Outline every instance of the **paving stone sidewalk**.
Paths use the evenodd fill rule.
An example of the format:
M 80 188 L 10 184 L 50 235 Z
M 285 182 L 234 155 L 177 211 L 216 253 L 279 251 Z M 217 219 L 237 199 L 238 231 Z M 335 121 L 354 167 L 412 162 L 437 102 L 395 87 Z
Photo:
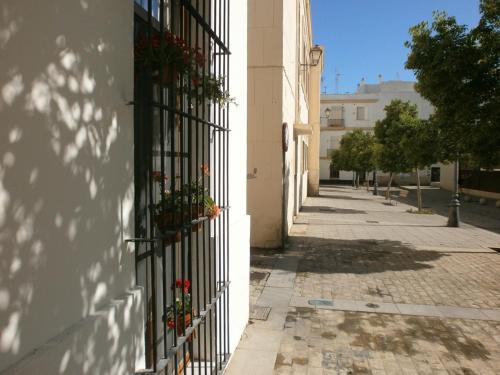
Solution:
M 500 212 L 491 207 L 469 206 L 472 213 L 467 213 L 467 204 L 462 208 L 468 221 L 460 228 L 447 228 L 445 216 L 407 213 L 408 209 L 413 208 L 411 195 L 394 205 L 365 191 L 339 186 L 322 187 L 320 197 L 308 198 L 292 229 L 289 248 L 285 251 L 256 250 L 252 252 L 251 303 L 253 316 L 226 373 L 230 375 L 311 374 L 500 374 L 500 254 L 491 248 L 500 248 Z M 426 203 L 438 213 L 445 213 L 447 194 L 438 191 L 429 193 Z M 271 307 L 267 320 L 258 320 L 263 307 Z M 471 224 L 480 220 L 482 228 Z

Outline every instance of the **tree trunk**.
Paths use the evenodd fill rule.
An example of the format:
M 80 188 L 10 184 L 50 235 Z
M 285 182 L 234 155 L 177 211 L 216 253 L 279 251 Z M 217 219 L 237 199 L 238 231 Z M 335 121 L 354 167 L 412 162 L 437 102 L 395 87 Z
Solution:
M 422 208 L 422 198 L 421 194 L 420 181 L 419 169 L 417 166 L 416 170 L 417 178 L 417 198 L 418 212 L 421 212 Z
M 387 201 L 390 197 L 390 191 L 393 177 L 393 173 L 391 171 L 390 173 L 389 180 L 386 191 L 386 196 L 385 198 Z
M 364 174 L 365 172 L 365 180 L 367 192 L 369 192 L 369 177 L 368 172 L 365 171 Z
M 360 180 L 359 174 L 360 173 L 356 172 L 356 189 L 359 189 L 359 178 Z

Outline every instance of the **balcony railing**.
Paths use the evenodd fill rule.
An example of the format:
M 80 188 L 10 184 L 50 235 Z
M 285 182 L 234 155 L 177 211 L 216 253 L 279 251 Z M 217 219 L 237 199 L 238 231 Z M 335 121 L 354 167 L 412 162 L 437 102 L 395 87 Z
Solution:
M 344 128 L 345 127 L 345 123 L 344 119 L 328 119 L 327 124 L 328 127 L 340 128 Z

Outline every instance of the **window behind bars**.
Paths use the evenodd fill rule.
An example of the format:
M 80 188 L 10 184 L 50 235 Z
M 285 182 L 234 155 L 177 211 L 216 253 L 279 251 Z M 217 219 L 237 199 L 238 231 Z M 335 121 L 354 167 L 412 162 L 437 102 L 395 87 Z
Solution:
M 174 374 L 183 371 L 194 374 L 212 374 L 222 370 L 229 357 L 229 190 L 228 179 L 229 145 L 229 105 L 232 100 L 229 93 L 229 0 L 136 0 L 135 8 L 134 47 L 135 84 L 134 101 L 135 131 L 135 187 L 136 237 L 129 240 L 135 243 L 137 283 L 145 288 L 145 330 L 146 368 L 141 372 Z

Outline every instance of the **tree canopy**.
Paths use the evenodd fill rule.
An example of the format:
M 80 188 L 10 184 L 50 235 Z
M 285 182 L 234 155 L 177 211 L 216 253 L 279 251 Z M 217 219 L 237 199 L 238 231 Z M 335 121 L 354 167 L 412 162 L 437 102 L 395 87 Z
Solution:
M 407 102 L 403 102 L 397 99 L 392 101 L 385 108 L 386 115 L 384 119 L 377 121 L 375 125 L 375 136 L 377 144 L 376 149 L 376 163 L 378 168 L 385 172 L 400 173 L 407 172 L 412 168 L 405 159 L 403 147 L 400 141 L 403 137 L 405 129 L 403 125 L 403 119 L 417 117 L 417 107 Z
M 344 135 L 341 140 L 340 145 L 340 149 L 336 150 L 332 153 L 332 164 L 338 169 L 360 172 L 370 171 L 374 169 L 374 138 L 371 134 L 358 129 L 355 130 Z
M 481 19 L 477 27 L 470 29 L 457 23 L 456 19 L 442 12 L 435 12 L 432 24 L 423 21 L 410 29 L 411 41 L 404 43 L 410 50 L 406 67 L 415 71 L 417 81 L 416 90 L 435 107 L 433 123 L 436 127 L 444 160 L 455 160 L 458 155 L 471 157 L 482 167 L 492 167 L 500 163 L 500 2 L 496 0 L 480 0 Z

